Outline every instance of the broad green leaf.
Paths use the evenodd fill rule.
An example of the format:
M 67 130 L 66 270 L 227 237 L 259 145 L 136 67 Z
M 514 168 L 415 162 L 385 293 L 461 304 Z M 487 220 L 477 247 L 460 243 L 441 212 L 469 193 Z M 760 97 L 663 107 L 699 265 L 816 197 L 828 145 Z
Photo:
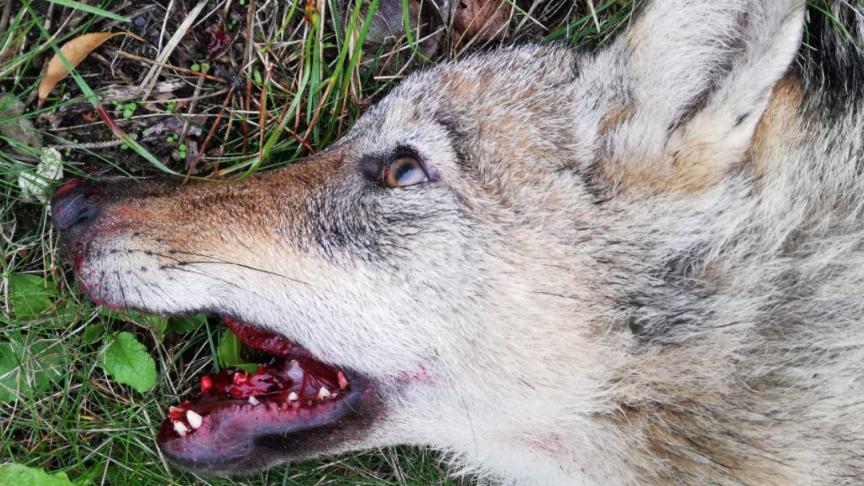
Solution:
M 128 320 L 127 316 L 111 309 L 103 306 L 99 310 L 100 315 L 113 319 L 121 321 L 126 321 Z
M 201 314 L 196 315 L 169 319 L 168 324 L 168 330 L 176 334 L 185 334 L 196 330 L 206 324 L 207 320 L 205 315 Z
M 14 401 L 18 395 L 25 397 L 34 394 L 38 395 L 46 391 L 52 384 L 63 377 L 69 358 L 61 341 L 37 340 L 26 347 L 19 343 L 11 342 L 0 342 L 0 402 Z
M 0 484 L 4 485 L 27 486 L 75 486 L 64 472 L 58 472 L 53 474 L 49 474 L 41 468 L 30 467 L 19 464 L 6 464 L 0 466 Z
M 99 480 L 105 471 L 105 464 L 97 462 L 86 471 L 81 474 L 73 483 L 77 486 L 92 486 L 98 484 L 104 484 L 104 482 Z
M 105 347 L 102 362 L 102 368 L 118 382 L 130 386 L 137 391 L 143 393 L 149 391 L 155 386 L 157 377 L 155 362 L 143 344 L 138 341 L 135 335 L 128 332 L 121 332 L 113 335 Z
M 74 482 L 75 486 L 93 486 L 97 484 L 106 484 L 100 480 L 105 471 L 105 464 L 97 462 L 91 467 L 80 475 Z
M 218 361 L 223 368 L 233 367 L 242 369 L 248 372 L 253 372 L 257 370 L 258 365 L 254 363 L 246 363 L 242 356 L 243 345 L 239 338 L 229 329 L 225 329 L 220 340 L 217 352 Z
M 81 340 L 82 344 L 87 345 L 93 344 L 102 338 L 105 330 L 104 324 L 100 323 L 95 323 L 87 326 L 84 331 L 82 335 Z
M 16 319 L 23 321 L 35 319 L 43 312 L 50 307 L 52 303 L 48 296 L 55 294 L 47 289 L 45 280 L 41 277 L 35 275 L 21 274 L 14 274 L 9 277 L 9 299 Z
M 168 328 L 168 318 L 160 316 L 145 314 L 133 311 L 126 311 L 120 312 L 114 311 L 104 306 L 100 312 L 101 315 L 122 321 L 135 323 L 140 326 L 153 329 L 159 339 L 163 338 Z
M 241 356 L 242 344 L 238 337 L 233 332 L 228 329 L 225 329 L 220 339 L 217 351 L 219 363 L 223 367 L 230 367 L 243 361 Z
M 154 315 L 146 315 L 138 314 L 139 319 L 135 319 L 137 323 L 143 323 L 154 330 L 159 339 L 163 338 L 168 328 L 169 319 L 165 317 Z

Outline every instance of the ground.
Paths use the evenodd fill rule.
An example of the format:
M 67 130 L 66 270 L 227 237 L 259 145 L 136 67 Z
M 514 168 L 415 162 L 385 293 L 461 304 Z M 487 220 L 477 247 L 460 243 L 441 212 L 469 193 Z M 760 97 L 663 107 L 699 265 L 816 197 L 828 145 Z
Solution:
M 72 177 L 143 177 L 170 171 L 177 177 L 228 178 L 289 164 L 328 145 L 340 136 L 362 112 L 407 73 L 437 61 L 518 42 L 566 42 L 577 46 L 604 43 L 632 14 L 631 0 L 529 1 L 461 0 L 450 16 L 447 0 L 309 0 L 227 0 L 197 4 L 188 0 L 96 1 L 5 1 L 0 8 L 0 251 L 3 255 L 0 319 L 0 484 L 13 463 L 65 474 L 78 484 L 156 485 L 241 484 L 458 484 L 471 479 L 450 479 L 436 452 L 409 448 L 386 449 L 276 468 L 235 482 L 184 473 L 166 464 L 156 451 L 153 435 L 169 404 L 196 388 L 198 375 L 250 358 L 213 318 L 172 319 L 110 312 L 83 299 L 57 248 L 57 232 L 51 228 L 45 197 L 65 179 Z M 63 51 L 66 58 L 83 57 L 74 76 L 65 76 L 44 96 L 46 69 L 57 48 L 76 38 L 78 48 Z M 124 331 L 144 346 L 136 352 L 118 348 Z M 80 40 L 83 34 L 126 32 L 101 42 Z M 113 360 L 120 353 L 133 378 L 126 377 Z

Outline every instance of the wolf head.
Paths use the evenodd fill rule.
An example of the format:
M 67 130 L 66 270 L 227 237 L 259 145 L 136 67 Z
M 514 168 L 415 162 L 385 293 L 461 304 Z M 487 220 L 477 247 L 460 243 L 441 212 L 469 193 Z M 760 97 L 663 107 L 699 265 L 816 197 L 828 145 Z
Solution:
M 634 379 L 633 355 L 650 355 L 636 330 L 646 322 L 632 319 L 633 288 L 653 281 L 651 262 L 672 240 L 688 238 L 691 230 L 676 223 L 724 184 L 769 163 L 757 154 L 760 125 L 800 46 L 804 13 L 802 2 L 663 0 L 647 4 L 617 41 L 595 52 L 579 52 L 563 46 L 531 45 L 478 54 L 412 75 L 363 116 L 345 136 L 326 151 L 285 169 L 227 183 L 132 182 L 72 184 L 54 196 L 54 216 L 83 289 L 98 303 L 162 314 L 214 312 L 292 339 L 323 362 L 355 371 L 373 383 L 375 408 L 360 424 L 325 434 L 254 441 L 229 468 L 205 457 L 192 466 L 225 474 L 319 454 L 398 444 L 425 444 L 453 453 L 468 470 L 504 480 L 534 482 L 637 481 L 665 460 L 652 455 L 649 435 L 627 436 L 620 412 L 629 403 L 662 395 L 663 378 Z M 653 371 L 662 376 L 665 364 L 653 361 Z

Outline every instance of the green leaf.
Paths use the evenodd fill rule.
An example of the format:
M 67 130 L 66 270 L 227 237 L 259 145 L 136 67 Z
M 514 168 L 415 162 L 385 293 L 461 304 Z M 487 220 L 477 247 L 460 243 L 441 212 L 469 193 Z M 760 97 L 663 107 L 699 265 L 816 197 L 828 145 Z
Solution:
M 69 358 L 61 341 L 38 340 L 31 343 L 28 347 L 16 342 L 0 342 L 0 402 L 14 401 L 18 396 L 26 397 L 30 395 L 38 395 L 44 392 L 55 382 L 61 379 L 64 375 Z
M 243 361 L 241 357 L 242 344 L 238 337 L 233 332 L 228 329 L 225 329 L 220 339 L 217 351 L 218 359 L 221 366 L 226 367 L 234 366 L 234 365 Z
M 153 329 L 156 335 L 159 339 L 163 338 L 168 328 L 168 318 L 160 316 L 140 313 L 133 311 L 125 311 L 119 312 L 103 307 L 100 311 L 101 315 L 117 320 L 126 322 L 130 322 L 143 327 Z
M 97 484 L 106 484 L 102 481 L 99 480 L 105 472 L 106 464 L 97 462 L 92 465 L 89 469 L 81 474 L 73 483 L 77 486 L 93 486 Z
M 246 363 L 242 356 L 243 345 L 239 338 L 229 329 L 225 329 L 218 346 L 217 353 L 218 361 L 223 368 L 233 367 L 242 369 L 250 373 L 257 371 L 258 365 L 254 363 Z
M 207 321 L 206 315 L 201 314 L 169 319 L 168 324 L 168 330 L 175 334 L 183 334 L 195 331 L 205 325 Z
M 106 464 L 97 462 L 91 466 L 88 470 L 82 473 L 73 483 L 77 486 L 92 486 L 96 484 L 104 484 L 104 482 L 100 481 L 101 476 L 104 475 Z
M 155 362 L 148 352 L 145 346 L 137 340 L 136 336 L 128 332 L 121 332 L 114 335 L 105 347 L 102 362 L 102 368 L 118 382 L 130 386 L 137 391 L 143 393 L 149 391 L 155 386 L 157 377 Z
M 84 331 L 82 335 L 81 340 L 82 344 L 87 345 L 93 344 L 102 338 L 105 330 L 104 324 L 100 323 L 96 323 L 87 326 Z
M 35 275 L 21 274 L 14 274 L 9 277 L 9 297 L 13 311 L 17 320 L 25 321 L 35 319 L 43 312 L 50 307 L 52 303 L 48 296 L 56 294 L 47 289 L 45 280 L 41 277 Z
M 154 315 L 146 315 L 135 313 L 131 313 L 136 315 L 135 323 L 144 324 L 144 325 L 153 329 L 160 340 L 163 338 L 168 328 L 169 319 L 165 317 Z
M 6 464 L 0 466 L 0 484 L 4 485 L 27 486 L 75 486 L 64 472 L 59 472 L 52 474 L 47 473 L 44 469 L 25 466 L 20 464 Z

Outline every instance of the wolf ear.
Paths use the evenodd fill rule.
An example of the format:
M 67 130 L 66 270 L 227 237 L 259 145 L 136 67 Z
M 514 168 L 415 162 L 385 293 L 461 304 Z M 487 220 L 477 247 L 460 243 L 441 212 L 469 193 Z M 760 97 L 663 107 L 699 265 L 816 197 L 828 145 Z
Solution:
M 794 59 L 800 44 L 805 11 L 803 0 L 655 0 L 647 5 L 632 27 L 619 38 L 606 54 L 612 56 L 622 74 L 616 90 L 626 99 L 609 116 L 613 117 L 609 163 L 619 165 L 606 173 L 621 174 L 619 183 L 628 178 L 664 188 L 701 188 L 719 180 L 729 168 L 745 158 L 757 125 L 776 85 L 784 76 Z

